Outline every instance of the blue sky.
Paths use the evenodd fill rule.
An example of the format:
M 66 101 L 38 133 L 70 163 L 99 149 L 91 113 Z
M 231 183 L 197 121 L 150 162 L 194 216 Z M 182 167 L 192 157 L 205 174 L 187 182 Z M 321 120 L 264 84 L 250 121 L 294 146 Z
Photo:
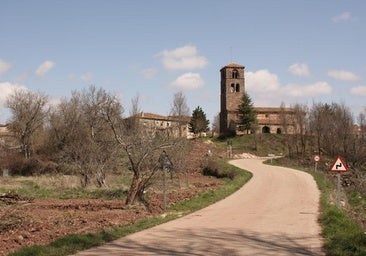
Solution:
M 92 84 L 118 95 L 125 109 L 125 116 L 129 115 L 131 99 L 138 94 L 140 98 L 140 106 L 143 111 L 165 115 L 169 113 L 174 93 L 182 91 L 191 110 L 200 105 L 211 120 L 220 110 L 220 68 L 233 61 L 245 66 L 246 89 L 256 106 L 280 106 L 282 101 L 288 106 L 295 103 L 312 105 L 313 102 L 334 102 L 343 103 L 350 107 L 356 117 L 366 106 L 366 0 L 229 0 L 225 1 L 203 0 L 168 1 L 106 0 L 1 0 L 0 5 L 0 123 L 4 123 L 10 116 L 4 105 L 6 97 L 16 88 L 23 88 L 48 94 L 52 104 L 56 104 L 61 98 L 70 97 L 72 91 L 82 89 Z

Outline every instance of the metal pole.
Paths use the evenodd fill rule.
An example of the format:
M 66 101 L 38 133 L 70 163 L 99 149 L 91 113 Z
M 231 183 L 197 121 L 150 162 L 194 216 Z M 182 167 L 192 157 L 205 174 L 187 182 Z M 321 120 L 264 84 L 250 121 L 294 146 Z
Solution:
M 341 194 L 340 190 L 341 184 L 341 180 L 340 176 L 341 178 L 339 171 L 337 174 L 337 204 L 338 208 L 341 208 L 340 199 L 341 201 Z
M 315 162 L 315 172 L 317 172 L 317 162 Z
M 165 168 L 163 168 L 163 208 L 165 214 L 166 211 L 166 175 Z

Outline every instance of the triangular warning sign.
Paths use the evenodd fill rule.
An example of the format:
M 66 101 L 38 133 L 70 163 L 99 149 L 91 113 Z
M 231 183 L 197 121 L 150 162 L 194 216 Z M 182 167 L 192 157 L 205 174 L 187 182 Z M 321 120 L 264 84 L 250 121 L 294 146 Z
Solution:
M 330 171 L 335 172 L 347 172 L 349 171 L 347 166 L 341 156 L 338 156 L 335 160 L 333 164 L 331 166 Z

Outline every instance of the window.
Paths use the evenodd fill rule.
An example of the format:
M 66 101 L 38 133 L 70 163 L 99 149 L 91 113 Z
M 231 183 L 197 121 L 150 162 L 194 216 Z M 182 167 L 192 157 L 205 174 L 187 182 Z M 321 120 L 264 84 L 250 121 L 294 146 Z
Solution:
M 238 77 L 238 71 L 237 70 L 233 70 L 232 74 L 232 78 L 235 79 L 239 78 Z
M 234 91 L 239 92 L 240 92 L 240 85 L 238 84 L 236 84 L 236 90 Z
M 230 92 L 235 92 L 235 85 L 233 84 L 231 84 L 230 88 Z

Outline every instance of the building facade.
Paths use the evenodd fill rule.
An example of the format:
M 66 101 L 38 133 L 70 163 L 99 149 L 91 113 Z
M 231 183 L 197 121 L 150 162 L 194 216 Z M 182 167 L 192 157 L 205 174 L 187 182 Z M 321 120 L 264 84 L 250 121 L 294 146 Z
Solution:
M 193 136 L 189 131 L 189 126 L 190 116 L 164 116 L 156 114 L 144 112 L 141 112 L 137 114 L 128 118 L 131 121 L 137 120 L 138 124 L 145 128 L 149 130 L 163 131 L 168 133 L 175 137 L 179 137 L 190 138 Z
M 234 63 L 229 63 L 229 64 L 220 69 L 221 78 L 220 87 L 221 91 L 220 96 L 220 135 L 227 135 L 238 134 L 242 133 L 239 128 L 239 114 L 238 107 L 242 100 L 245 90 L 245 81 L 244 66 Z M 259 107 L 254 107 L 257 117 L 257 125 L 254 127 L 252 132 L 261 133 L 287 133 L 291 134 L 295 132 L 293 117 L 294 112 L 291 108 Z
M 245 82 L 244 71 L 245 67 L 241 65 L 234 63 L 229 63 L 228 65 L 220 69 L 221 77 L 221 83 L 220 87 L 221 91 L 220 96 L 220 134 L 226 135 L 235 133 L 237 129 L 237 124 L 239 120 L 238 111 L 238 106 L 242 99 L 245 89 Z

